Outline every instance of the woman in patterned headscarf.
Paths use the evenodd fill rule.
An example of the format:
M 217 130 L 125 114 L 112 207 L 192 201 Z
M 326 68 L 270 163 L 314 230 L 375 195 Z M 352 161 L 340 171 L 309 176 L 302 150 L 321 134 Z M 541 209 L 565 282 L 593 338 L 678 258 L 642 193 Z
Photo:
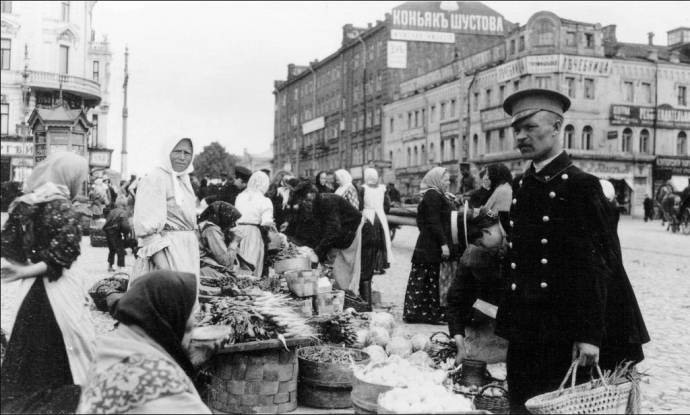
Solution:
M 356 188 L 352 183 L 353 179 L 349 172 L 344 169 L 340 169 L 335 172 L 336 182 L 339 186 L 334 193 L 338 195 L 349 201 L 356 209 L 360 209 L 360 204 L 358 192 Z
M 252 174 L 244 191 L 237 196 L 235 207 L 242 215 L 238 221 L 238 225 L 235 229 L 236 234 L 241 238 L 238 254 L 246 264 L 247 268 L 251 269 L 254 275 L 260 277 L 264 272 L 264 260 L 266 252 L 268 228 L 275 227 L 273 216 L 273 203 L 265 195 L 269 187 L 269 178 L 264 172 L 258 171 Z
M 195 325 L 195 309 L 199 307 L 196 298 L 196 278 L 194 274 L 169 271 L 155 271 L 141 276 L 132 283 L 130 289 L 117 303 L 113 315 L 119 323 L 114 331 L 99 338 L 96 345 L 96 358 L 92 361 L 88 377 L 77 410 L 79 414 L 166 413 L 212 413 L 201 399 L 193 382 L 195 375 L 194 367 L 190 355 L 191 332 Z
M 404 320 L 409 323 L 420 323 L 441 324 L 445 319 L 445 313 L 440 303 L 439 288 L 440 263 L 451 258 L 453 244 L 450 229 L 450 214 L 453 207 L 451 202 L 445 195 L 450 183 L 449 175 L 444 167 L 435 167 L 426 174 L 421 183 L 421 194 L 423 198 L 417 209 L 417 224 L 420 231 L 412 258 L 412 266 L 407 287 L 404 306 Z
M 19 307 L 17 313 L 3 309 L 12 318 L 9 342 L 1 373 L 2 413 L 73 413 L 78 402 L 80 387 L 86 380 L 86 372 L 93 353 L 95 334 L 86 304 L 85 276 L 71 266 L 79 256 L 81 239 L 80 216 L 70 203 L 79 193 L 88 176 L 88 161 L 82 157 L 70 152 L 52 153 L 36 167 L 24 187 L 25 195 L 14 200 L 9 208 L 9 217 L 1 233 L 2 272 L 2 291 L 10 294 Z
M 201 277 L 219 278 L 228 271 L 234 268 L 236 260 L 237 242 L 229 230 L 235 227 L 236 221 L 241 217 L 241 213 L 228 202 L 218 201 L 213 203 L 203 211 L 199 218 L 199 238 L 201 261 Z

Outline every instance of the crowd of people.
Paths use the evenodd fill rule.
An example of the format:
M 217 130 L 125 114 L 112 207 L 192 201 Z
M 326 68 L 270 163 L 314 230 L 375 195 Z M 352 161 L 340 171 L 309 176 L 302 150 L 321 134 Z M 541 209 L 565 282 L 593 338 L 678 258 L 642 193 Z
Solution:
M 284 170 L 274 175 L 238 166 L 214 189 L 207 177 L 197 184 L 190 174 L 195 142 L 186 136 L 165 142 L 155 166 L 142 178 L 120 186 L 123 192 L 95 180 L 90 199 L 104 206 L 105 232 L 110 236 L 108 264 L 122 266 L 122 235 L 134 233 L 139 249 L 127 292 L 109 300 L 110 312 L 118 323 L 116 331 L 96 341 L 74 264 L 80 255 L 81 232 L 79 211 L 73 203 L 87 177 L 88 162 L 73 153 L 53 153 L 35 167 L 23 194 L 10 205 L 8 221 L 2 231 L 2 281 L 20 285 L 22 300 L 11 333 L 2 373 L 2 412 L 111 413 L 175 411 L 209 413 L 194 385 L 196 360 L 189 355 L 189 341 L 202 278 L 217 278 L 239 269 L 263 279 L 268 275 L 268 249 L 281 234 L 289 241 L 309 248 L 312 263 L 332 267 L 333 284 L 372 307 L 372 280 L 390 268 L 393 256 L 387 212 L 400 195 L 393 186 L 381 184 L 377 169 L 365 168 L 362 183 L 355 183 L 349 171 L 319 172 L 313 179 L 296 177 Z M 504 164 L 486 165 L 477 181 L 465 172 L 462 179 L 462 197 L 449 193 L 450 174 L 443 166 L 430 169 L 421 182 L 416 218 L 419 231 L 404 299 L 403 319 L 409 323 L 446 324 L 458 347 L 457 362 L 466 358 L 473 337 L 492 336 L 498 358 L 506 360 L 511 412 L 522 412 L 528 398 L 555 389 L 573 360 L 610 369 L 622 360 L 642 361 L 642 345 L 650 340 L 622 260 L 617 232 L 618 212 L 613 204 L 612 187 L 576 167 L 561 147 L 560 130 L 570 99 L 554 91 L 522 90 L 504 102 L 521 154 L 530 161 L 525 173 L 515 178 Z

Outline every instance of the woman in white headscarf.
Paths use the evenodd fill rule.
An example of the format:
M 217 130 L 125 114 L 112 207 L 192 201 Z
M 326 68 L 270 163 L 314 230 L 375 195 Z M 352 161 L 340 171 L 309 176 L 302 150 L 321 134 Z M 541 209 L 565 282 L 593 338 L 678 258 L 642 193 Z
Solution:
M 8 210 L 9 216 L 1 234 L 3 313 L 4 328 L 10 332 L 8 348 L 2 367 L 1 385 L 2 413 L 73 413 L 77 406 L 81 386 L 85 383 L 89 364 L 94 355 L 95 332 L 87 305 L 86 276 L 72 266 L 80 254 L 81 232 L 80 215 L 70 203 L 79 193 L 88 176 L 88 163 L 85 158 L 70 152 L 52 153 L 36 166 L 24 187 L 24 195 L 14 200 Z M 18 307 L 16 311 L 6 309 L 5 296 L 6 292 Z
M 237 222 L 238 226 L 234 228 L 235 234 L 241 238 L 238 253 L 241 265 L 253 271 L 253 275 L 259 277 L 263 275 L 267 233 L 268 229 L 275 226 L 273 216 L 273 205 L 270 199 L 265 195 L 269 187 L 269 178 L 264 172 L 258 171 L 251 175 L 245 190 L 236 197 L 235 207 L 242 215 Z
M 335 172 L 336 183 L 338 187 L 334 193 L 344 198 L 350 202 L 356 209 L 360 209 L 360 203 L 357 189 L 352 183 L 353 179 L 348 171 L 344 169 L 340 169 Z
M 135 264 L 132 279 L 154 270 L 168 270 L 193 273 L 199 279 L 200 256 L 198 242 L 195 231 L 197 227 L 196 212 L 196 198 L 188 175 L 192 171 L 193 145 L 191 138 L 175 138 L 166 142 L 161 152 L 162 159 L 138 184 L 134 209 L 133 224 L 136 236 L 140 239 L 139 258 Z
M 364 172 L 364 178 L 365 184 L 362 188 L 362 213 L 373 226 L 373 243 L 371 252 L 373 269 L 375 274 L 383 274 L 385 269 L 389 268 L 392 261 L 392 255 L 390 235 L 386 214 L 390 207 L 390 200 L 387 195 L 387 187 L 379 183 L 379 176 L 377 170 L 373 168 L 367 168 Z

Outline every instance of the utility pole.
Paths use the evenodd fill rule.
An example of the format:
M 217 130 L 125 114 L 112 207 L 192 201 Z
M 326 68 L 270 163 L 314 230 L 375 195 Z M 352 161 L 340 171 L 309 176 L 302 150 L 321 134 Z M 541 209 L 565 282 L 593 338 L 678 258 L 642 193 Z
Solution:
M 126 45 L 125 50 L 124 82 L 123 83 L 124 97 L 122 115 L 122 138 L 121 161 L 121 177 L 125 178 L 127 174 L 127 125 L 128 111 L 127 102 L 128 72 L 128 48 Z

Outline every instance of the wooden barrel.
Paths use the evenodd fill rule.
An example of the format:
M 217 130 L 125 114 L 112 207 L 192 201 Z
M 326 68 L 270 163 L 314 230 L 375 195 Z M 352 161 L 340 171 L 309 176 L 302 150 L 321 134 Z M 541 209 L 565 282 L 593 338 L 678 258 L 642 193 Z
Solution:
M 355 410 L 355 414 L 377 414 L 378 402 L 378 398 L 379 394 L 386 392 L 394 388 L 389 386 L 374 384 L 366 382 L 353 375 L 353 384 L 351 396 L 352 405 Z
M 302 405 L 310 407 L 331 409 L 340 408 L 348 408 L 352 406 L 351 400 L 352 382 L 353 376 L 351 366 L 333 363 L 315 362 L 302 358 L 300 352 L 299 359 L 298 402 Z M 369 361 L 369 355 L 359 350 L 347 348 L 354 354 L 355 363 L 366 365 Z M 336 348 L 331 346 L 315 346 L 301 349 L 301 351 L 316 348 Z

